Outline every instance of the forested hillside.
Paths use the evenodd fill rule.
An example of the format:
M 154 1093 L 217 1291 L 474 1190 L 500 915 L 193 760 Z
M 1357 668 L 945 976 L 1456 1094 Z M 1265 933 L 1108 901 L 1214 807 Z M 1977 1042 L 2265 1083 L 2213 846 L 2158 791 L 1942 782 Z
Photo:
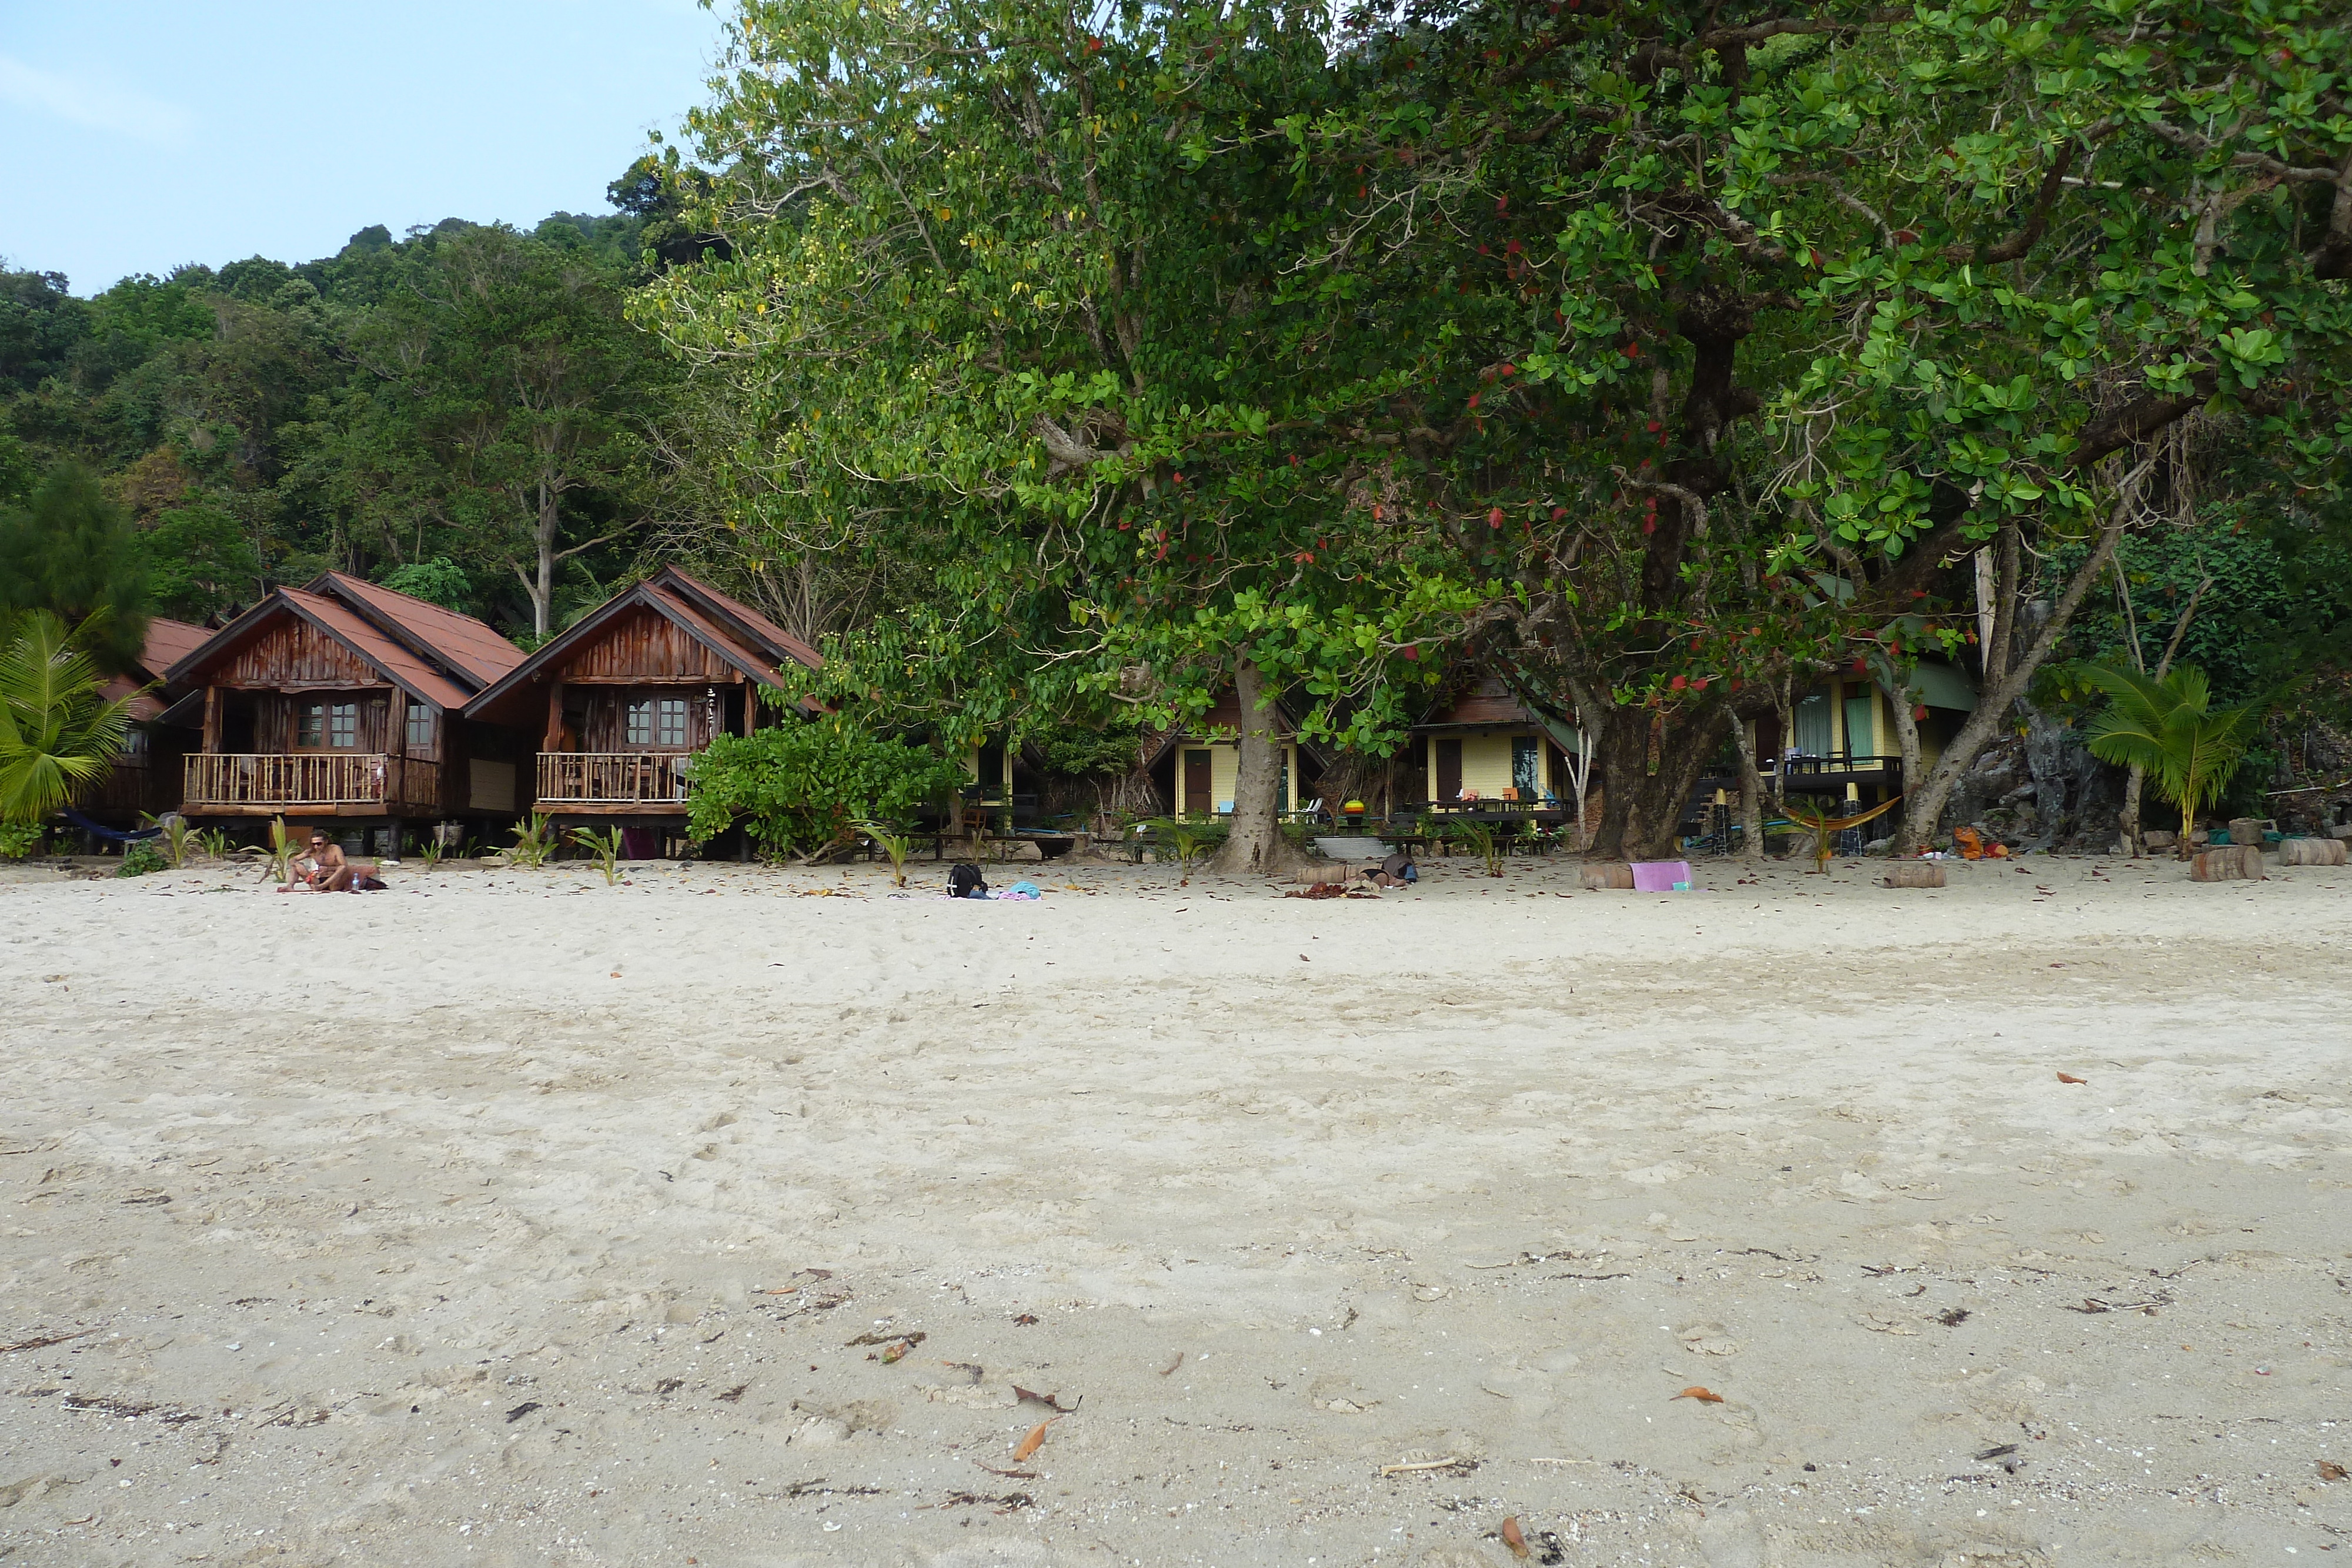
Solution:
M 600 597 L 638 556 L 650 517 L 691 515 L 671 426 L 677 375 L 673 360 L 624 318 L 625 298 L 670 255 L 691 256 L 650 162 L 613 183 L 613 213 L 551 215 L 528 233 L 452 219 L 396 239 L 381 225 L 360 232 L 334 256 L 291 264 L 260 257 L 120 280 L 85 299 L 59 275 L 34 270 L 0 273 L 0 508 L 22 507 L 137 556 L 146 567 L 146 608 L 199 622 L 234 612 L 271 586 L 336 567 L 487 618 L 526 642 Z

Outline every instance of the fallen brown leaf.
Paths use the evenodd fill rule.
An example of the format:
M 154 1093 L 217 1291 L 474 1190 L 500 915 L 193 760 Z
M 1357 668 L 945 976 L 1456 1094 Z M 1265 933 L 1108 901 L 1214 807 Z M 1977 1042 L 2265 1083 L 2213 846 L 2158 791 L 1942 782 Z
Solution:
M 1681 1390 L 1673 1399 L 1689 1398 L 1701 1403 L 1725 1403 L 1724 1397 L 1701 1385 L 1693 1385 Z
M 2320 1460 L 2316 1466 L 2321 1479 L 2331 1482 L 2347 1479 L 2348 1473 L 2346 1468 L 2327 1460 Z
M 1525 1559 L 1530 1556 L 1530 1552 L 1516 1516 L 1509 1516 L 1504 1520 L 1500 1528 L 1500 1536 L 1503 1542 L 1515 1557 Z
M 1035 1403 L 1064 1415 L 1074 1412 L 1078 1406 L 1063 1406 L 1058 1401 L 1058 1393 L 1042 1395 L 1017 1385 L 1013 1386 L 1016 1396 L 1016 1403 Z
M 1164 1377 L 1171 1375 L 1181 1366 L 1185 1358 L 1185 1353 L 1180 1351 L 1165 1367 L 1161 1368 L 1159 1375 Z
M 911 1342 L 902 1340 L 892 1343 L 882 1350 L 879 1354 L 879 1359 L 883 1364 L 893 1364 L 904 1358 L 911 1347 Z
M 1016 1464 L 1028 1460 L 1042 1446 L 1054 1419 L 1049 1418 L 1034 1428 L 1016 1448 L 1012 1456 L 1013 1461 Z
M 991 1474 L 1009 1479 L 1039 1479 L 1039 1472 L 1018 1469 L 1003 1469 L 980 1464 L 979 1468 Z
M 2057 1073 L 2058 1081 L 2063 1083 L 2081 1085 L 2087 1082 L 2086 1079 L 2071 1075 L 2062 1071 Z

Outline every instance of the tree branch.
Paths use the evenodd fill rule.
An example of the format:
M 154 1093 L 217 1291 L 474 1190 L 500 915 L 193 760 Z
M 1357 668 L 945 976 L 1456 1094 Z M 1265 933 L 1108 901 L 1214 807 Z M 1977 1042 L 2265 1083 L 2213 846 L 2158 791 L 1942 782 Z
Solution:
M 1951 246 L 1945 247 L 1945 256 L 1953 262 L 1984 264 L 2008 263 L 2023 257 L 2044 234 L 2054 202 L 2061 192 L 2083 141 L 2070 138 L 2061 148 L 2047 169 L 2025 224 L 1996 244 L 1988 246 Z M 2083 138 L 2087 141 L 2104 133 L 2101 127 L 2095 127 Z
M 2126 445 L 2147 439 L 2195 410 L 2218 392 L 2219 378 L 2216 370 L 2206 366 L 2189 376 L 2189 392 L 2180 394 L 2149 393 L 2095 419 L 2078 434 L 2077 445 L 2067 460 L 2068 468 L 2084 469 Z

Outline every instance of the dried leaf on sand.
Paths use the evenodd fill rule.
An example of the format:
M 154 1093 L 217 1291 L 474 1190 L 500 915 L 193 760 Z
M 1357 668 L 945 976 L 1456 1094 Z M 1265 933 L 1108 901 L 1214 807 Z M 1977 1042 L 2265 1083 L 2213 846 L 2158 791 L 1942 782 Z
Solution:
M 1724 1397 L 1701 1385 L 1690 1385 L 1671 1398 L 1677 1399 L 1688 1398 L 1700 1403 L 1725 1403 Z
M 1048 1429 L 1057 1416 L 1040 1423 L 1018 1444 L 1012 1456 L 1013 1461 L 1017 1465 L 1030 1458 L 1042 1446 L 1045 1438 Z

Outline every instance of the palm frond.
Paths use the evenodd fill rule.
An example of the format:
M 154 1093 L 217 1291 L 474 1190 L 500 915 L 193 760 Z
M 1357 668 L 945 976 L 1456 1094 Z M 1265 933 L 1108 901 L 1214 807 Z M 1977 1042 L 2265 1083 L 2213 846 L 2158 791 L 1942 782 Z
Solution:
M 34 612 L 16 624 L 15 636 L 0 650 L 0 821 L 37 823 L 108 773 L 123 748 L 129 727 L 131 697 L 106 701 L 101 676 L 93 662 L 75 645 L 79 633 L 47 612 Z

